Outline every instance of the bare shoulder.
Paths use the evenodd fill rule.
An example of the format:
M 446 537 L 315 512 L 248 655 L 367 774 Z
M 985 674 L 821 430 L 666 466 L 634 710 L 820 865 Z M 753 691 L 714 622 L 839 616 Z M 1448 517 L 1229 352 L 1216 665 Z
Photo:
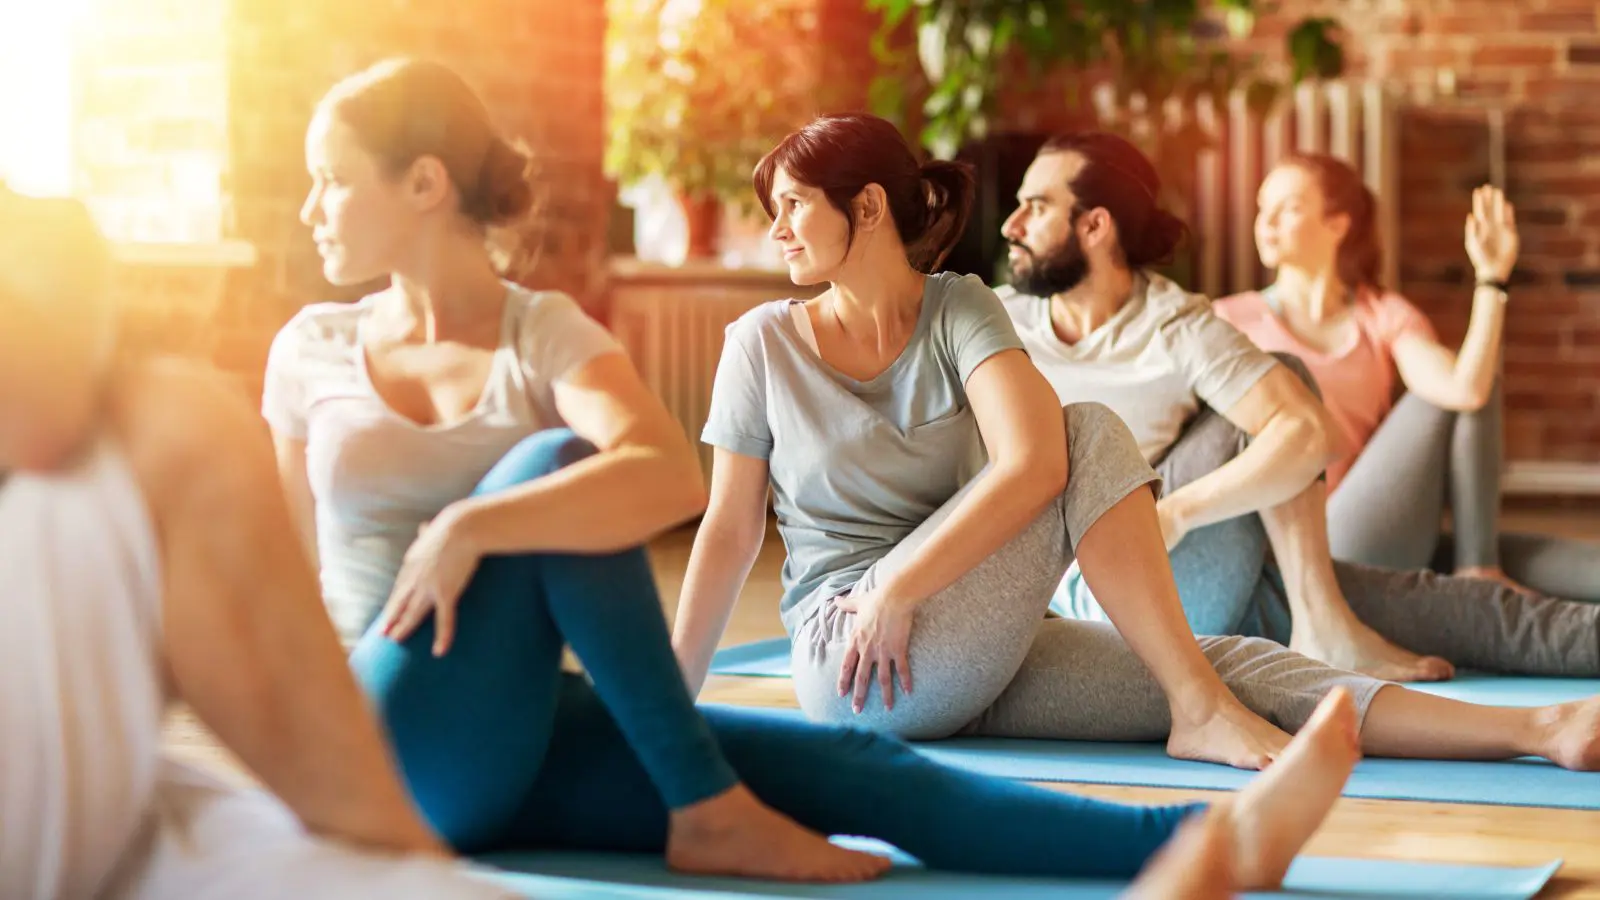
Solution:
M 154 506 L 160 506 L 163 499 L 245 489 L 272 472 L 270 434 L 245 392 L 224 374 L 200 363 L 171 359 L 154 359 L 130 362 L 118 374 L 112 405 L 113 424 L 130 463 Z

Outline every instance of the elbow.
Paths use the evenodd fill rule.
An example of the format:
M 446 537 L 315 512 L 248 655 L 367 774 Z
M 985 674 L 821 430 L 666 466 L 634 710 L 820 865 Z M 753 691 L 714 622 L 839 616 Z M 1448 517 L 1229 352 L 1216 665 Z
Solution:
M 1014 458 L 995 461 L 995 473 L 1038 500 L 1041 507 L 1052 499 L 1061 495 L 1067 488 L 1070 475 L 1067 453 L 1037 453 L 1021 455 Z
M 1319 408 L 1294 417 L 1289 421 L 1287 445 L 1296 449 L 1298 455 L 1319 473 L 1323 471 L 1339 457 L 1338 431 L 1330 415 L 1325 408 Z
M 1444 407 L 1454 412 L 1471 413 L 1476 412 L 1488 405 L 1493 391 L 1493 383 L 1481 385 L 1468 385 L 1464 386 L 1456 392 L 1456 396 L 1452 398 L 1455 402 Z

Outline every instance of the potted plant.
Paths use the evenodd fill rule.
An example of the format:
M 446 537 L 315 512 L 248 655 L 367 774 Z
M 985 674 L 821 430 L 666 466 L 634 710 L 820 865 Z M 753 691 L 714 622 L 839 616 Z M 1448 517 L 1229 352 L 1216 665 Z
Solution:
M 788 0 L 608 0 L 606 83 L 608 129 L 607 172 L 624 186 L 656 175 L 672 186 L 687 219 L 690 257 L 714 257 L 721 217 L 727 204 L 751 209 L 750 175 L 759 158 L 815 111 L 815 11 Z

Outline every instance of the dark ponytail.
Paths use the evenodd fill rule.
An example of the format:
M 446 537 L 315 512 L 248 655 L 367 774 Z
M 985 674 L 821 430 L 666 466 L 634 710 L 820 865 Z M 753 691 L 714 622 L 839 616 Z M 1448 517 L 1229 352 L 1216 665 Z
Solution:
M 963 235 L 973 202 L 975 190 L 975 181 L 970 165 L 946 161 L 932 161 L 921 165 L 921 175 L 927 197 L 921 233 L 909 239 L 908 256 L 912 267 L 921 272 L 930 273 L 936 270 Z
M 780 168 L 799 183 L 822 190 L 831 205 L 846 216 L 848 224 L 847 250 L 853 243 L 856 222 L 850 204 L 868 184 L 878 184 L 885 192 L 891 217 L 912 266 L 925 273 L 933 271 L 952 250 L 964 232 L 973 201 L 975 182 L 969 165 L 938 160 L 920 164 L 912 146 L 889 121 L 866 113 L 821 116 L 787 137 L 758 162 L 752 180 L 760 203 L 770 218 L 776 215 L 770 191 Z

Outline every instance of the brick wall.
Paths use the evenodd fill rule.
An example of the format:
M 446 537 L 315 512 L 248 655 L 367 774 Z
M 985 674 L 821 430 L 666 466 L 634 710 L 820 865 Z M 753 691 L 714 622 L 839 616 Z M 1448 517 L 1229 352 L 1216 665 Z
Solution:
M 320 276 L 320 263 L 297 213 L 310 184 L 304 166 L 303 137 L 315 101 L 339 78 L 389 55 L 429 56 L 455 68 L 479 90 L 503 131 L 524 141 L 539 159 L 543 194 L 539 213 L 527 228 L 526 243 L 540 261 L 528 282 L 568 290 L 592 305 L 600 291 L 607 219 L 613 193 L 602 173 L 601 70 L 605 11 L 601 0 L 550 3 L 513 0 L 459 0 L 449 5 L 417 0 L 183 0 L 187 4 L 213 4 L 225 11 L 226 52 L 213 76 L 223 83 L 227 104 L 220 125 L 226 135 L 230 236 L 253 243 L 260 259 L 253 268 L 224 275 L 176 270 L 133 271 L 125 288 L 136 337 L 145 343 L 206 353 L 255 385 L 275 330 L 306 302 L 352 296 L 360 291 L 333 289 Z M 203 285 L 211 295 L 186 299 L 172 290 Z M 131 115 L 120 124 L 131 133 L 142 125 Z

